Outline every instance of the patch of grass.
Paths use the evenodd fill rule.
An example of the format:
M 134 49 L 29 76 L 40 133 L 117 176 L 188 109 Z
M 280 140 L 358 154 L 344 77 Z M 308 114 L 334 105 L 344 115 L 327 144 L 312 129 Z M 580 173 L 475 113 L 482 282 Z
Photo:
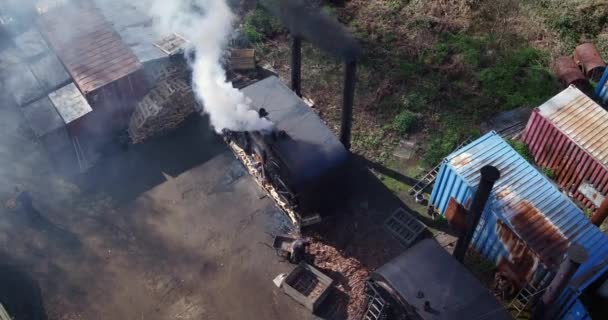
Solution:
M 400 181 L 388 176 L 383 175 L 379 177 L 381 178 L 380 179 L 385 186 L 393 192 L 398 194 L 406 192 L 409 190 L 410 186 Z
M 608 24 L 608 3 L 600 1 L 585 0 L 573 1 L 549 0 L 536 0 L 533 4 L 537 7 L 537 11 L 544 17 L 546 26 L 558 33 L 561 41 L 561 50 L 563 54 L 571 54 L 573 49 L 582 41 L 593 41 L 602 31 Z
M 441 37 L 440 41 L 436 43 L 433 49 L 427 52 L 424 61 L 428 64 L 443 64 L 449 56 L 455 54 L 462 55 L 464 61 L 468 66 L 476 67 L 480 65 L 481 60 L 484 50 L 487 48 L 489 41 L 487 37 L 479 36 L 474 36 L 463 33 L 444 33 Z
M 559 89 L 559 85 L 554 77 L 546 67 L 548 64 L 548 56 L 538 50 L 528 47 L 524 47 L 502 55 L 495 64 L 482 70 L 479 75 L 482 89 L 485 95 L 493 98 L 499 109 L 508 110 L 523 106 L 536 106 L 549 98 Z
M 267 38 L 271 38 L 280 33 L 283 32 L 283 28 L 280 22 L 269 13 L 262 6 L 258 6 L 257 8 L 245 16 L 241 29 L 244 35 L 253 43 L 258 43 Z
M 542 172 L 549 178 L 553 180 L 554 179 L 556 178 L 556 174 L 555 173 L 551 168 L 545 168 L 547 167 L 543 168 L 542 167 Z
M 392 129 L 396 131 L 401 135 L 404 135 L 411 132 L 416 123 L 417 119 L 416 115 L 412 112 L 408 110 L 402 110 L 394 119 L 392 125 Z
M 399 63 L 398 73 L 398 77 L 403 80 L 406 80 L 418 74 L 421 70 L 422 69 L 420 65 L 416 63 L 412 63 L 403 61 Z
M 508 140 L 508 142 L 515 151 L 519 154 L 527 161 L 532 164 L 536 163 L 535 162 L 533 156 L 530 151 L 528 147 L 524 142 L 517 140 Z

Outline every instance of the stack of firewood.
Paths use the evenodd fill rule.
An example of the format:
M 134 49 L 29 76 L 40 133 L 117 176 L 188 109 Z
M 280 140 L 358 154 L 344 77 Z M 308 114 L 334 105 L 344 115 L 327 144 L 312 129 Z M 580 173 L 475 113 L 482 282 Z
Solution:
M 176 128 L 190 115 L 195 112 L 195 98 L 190 85 L 183 79 L 176 77 L 170 77 L 159 82 L 157 86 L 153 89 L 136 105 L 134 113 L 131 117 L 128 130 L 132 143 L 139 143 L 150 137 L 162 134 Z

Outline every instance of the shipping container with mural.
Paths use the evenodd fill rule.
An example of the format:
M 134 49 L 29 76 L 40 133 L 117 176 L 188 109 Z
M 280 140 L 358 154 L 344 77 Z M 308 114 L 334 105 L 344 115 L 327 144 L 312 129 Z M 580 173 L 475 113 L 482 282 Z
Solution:
M 572 198 L 583 206 L 592 210 L 596 210 L 604 199 L 608 191 L 608 112 L 582 92 L 572 85 L 534 110 L 530 118 L 523 136 L 523 140 L 528 146 L 537 165 L 553 175 L 555 180 Z
M 588 250 L 590 258 L 578 271 L 574 279 L 593 270 L 599 277 L 608 267 L 596 271 L 594 267 L 601 264 L 608 254 L 608 237 L 592 224 L 575 204 L 560 192 L 556 186 L 512 148 L 509 144 L 494 132 L 490 132 L 468 145 L 454 152 L 445 159 L 441 167 L 431 195 L 430 204 L 443 216 L 454 216 L 453 210 L 464 212 L 469 208 L 480 178 L 480 169 L 487 165 L 495 166 L 501 172 L 501 177 L 496 183 L 474 234 L 472 245 L 479 253 L 497 266 L 497 272 L 511 281 L 514 286 L 520 288 L 532 280 L 538 270 L 555 270 L 562 260 L 565 252 L 572 243 L 578 243 Z

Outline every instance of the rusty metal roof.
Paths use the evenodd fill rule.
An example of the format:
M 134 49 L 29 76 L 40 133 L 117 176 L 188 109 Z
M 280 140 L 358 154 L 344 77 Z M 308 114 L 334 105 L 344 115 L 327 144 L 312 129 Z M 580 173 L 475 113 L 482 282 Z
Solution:
M 554 266 L 560 262 L 565 251 L 571 243 L 579 243 L 587 249 L 590 256 L 589 261 L 580 268 L 582 273 L 608 254 L 608 238 L 596 227 L 592 225 L 580 209 L 558 190 L 559 189 L 534 167 L 520 156 L 513 148 L 493 131 L 448 156 L 438 175 L 430 201 L 440 212 L 444 212 L 450 198 L 454 198 L 462 204 L 466 205 L 472 197 L 480 179 L 480 169 L 486 165 L 492 165 L 498 168 L 502 176 L 495 184 L 492 195 L 476 233 L 473 243 L 482 253 L 487 254 L 489 258 L 495 260 L 502 256 L 508 255 L 495 230 L 496 221 L 504 221 L 540 258 L 545 264 Z
M 605 166 L 608 167 L 608 112 L 575 87 L 571 86 L 566 89 L 543 104 L 538 109 L 540 115 L 549 120 L 554 126 Z
M 51 10 L 41 16 L 42 28 L 48 41 L 80 90 L 84 94 L 92 92 L 112 82 L 120 79 L 142 68 L 141 63 L 96 7 L 90 4 L 58 7 Z

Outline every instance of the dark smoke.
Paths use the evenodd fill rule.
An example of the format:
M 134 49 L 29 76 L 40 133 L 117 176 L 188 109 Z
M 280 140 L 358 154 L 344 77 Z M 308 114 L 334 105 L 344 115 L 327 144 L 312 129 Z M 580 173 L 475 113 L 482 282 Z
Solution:
M 282 24 L 290 31 L 292 35 L 300 37 L 312 43 L 321 49 L 347 62 L 352 62 L 358 60 L 361 55 L 361 49 L 358 42 L 346 28 L 335 19 L 321 11 L 318 7 L 308 4 L 303 0 L 260 0 L 260 2 L 268 11 L 281 20 Z

